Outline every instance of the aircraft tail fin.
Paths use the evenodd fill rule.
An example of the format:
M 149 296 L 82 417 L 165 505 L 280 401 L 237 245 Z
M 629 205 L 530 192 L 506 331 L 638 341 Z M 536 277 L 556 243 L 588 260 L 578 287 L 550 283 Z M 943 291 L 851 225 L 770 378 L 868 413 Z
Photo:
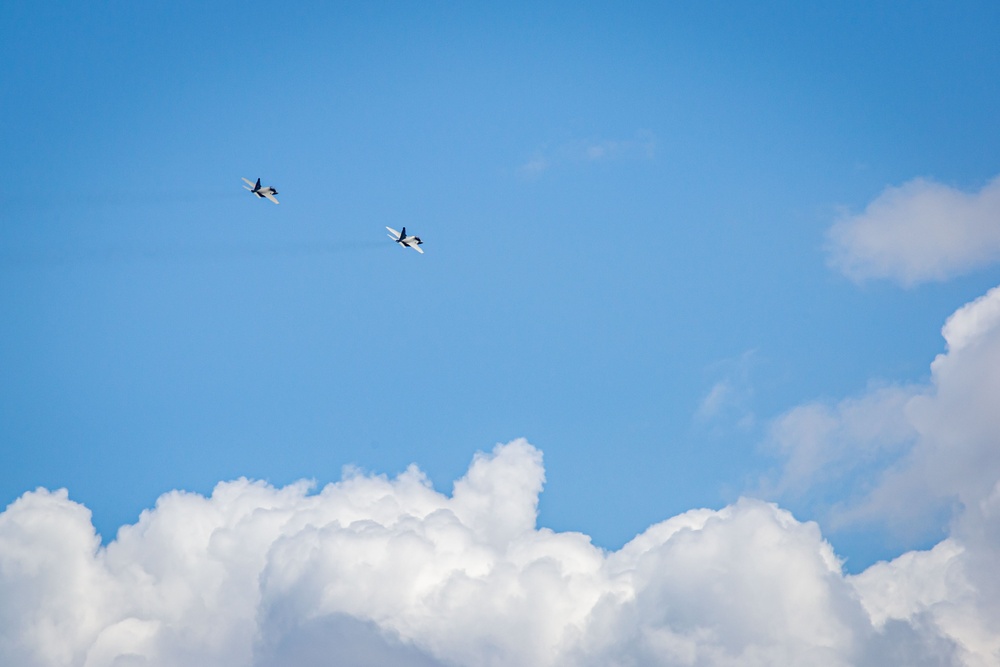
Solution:
M 261 187 L 261 182 L 260 178 L 258 178 L 255 185 L 255 190 L 259 190 Z

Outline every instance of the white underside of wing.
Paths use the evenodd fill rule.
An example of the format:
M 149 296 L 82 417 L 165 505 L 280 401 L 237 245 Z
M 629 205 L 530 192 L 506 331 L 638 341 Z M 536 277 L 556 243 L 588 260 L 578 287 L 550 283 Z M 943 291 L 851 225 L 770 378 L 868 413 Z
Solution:
M 419 247 L 420 246 L 415 244 L 413 245 L 407 244 L 407 247 L 409 247 L 417 251 L 418 253 L 422 254 L 425 252 Z
M 398 241 L 400 237 L 401 236 L 399 232 L 387 226 L 386 228 L 390 233 L 390 237 Z
M 247 188 L 251 190 L 252 190 L 255 184 L 249 180 L 245 178 L 241 179 L 251 188 Z
M 279 201 L 275 198 L 273 194 L 267 193 L 264 196 L 271 201 L 276 204 L 279 204 Z

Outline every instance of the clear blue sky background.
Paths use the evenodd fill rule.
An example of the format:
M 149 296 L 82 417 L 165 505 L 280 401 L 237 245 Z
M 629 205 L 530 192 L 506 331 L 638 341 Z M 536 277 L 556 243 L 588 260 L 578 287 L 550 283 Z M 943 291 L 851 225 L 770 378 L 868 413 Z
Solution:
M 763 446 L 769 421 L 801 402 L 860 393 L 872 379 L 905 382 L 926 379 L 946 315 L 1000 281 L 1000 269 L 907 290 L 879 282 L 858 287 L 827 267 L 823 236 L 842 210 L 859 211 L 887 186 L 923 176 L 972 190 L 1000 172 L 1000 6 L 995 3 L 635 3 L 625 7 L 571 4 L 360 3 L 202 7 L 200 3 L 114 3 L 100 12 L 80 3 L 6 2 L 0 34 L 0 184 L 0 504 L 38 486 L 69 488 L 71 497 L 89 506 L 106 540 L 170 488 L 209 492 L 217 481 L 244 475 L 282 484 L 301 478 L 338 480 L 345 464 L 394 475 L 414 461 L 445 491 L 477 451 L 522 435 L 545 451 L 547 474 L 540 524 L 588 533 L 601 546 L 615 548 L 655 521 L 697 506 L 718 507 L 753 489 L 777 464 Z M 852 570 L 914 545 L 849 529 L 828 534 Z M 424 238 L 425 256 L 393 246 L 383 226 L 405 227 Z M 713 385 L 729 380 L 734 399 L 712 416 L 698 413 Z M 277 187 L 281 206 L 257 200 L 240 188 L 242 175 Z M 785 500 L 801 519 L 818 518 L 831 497 Z

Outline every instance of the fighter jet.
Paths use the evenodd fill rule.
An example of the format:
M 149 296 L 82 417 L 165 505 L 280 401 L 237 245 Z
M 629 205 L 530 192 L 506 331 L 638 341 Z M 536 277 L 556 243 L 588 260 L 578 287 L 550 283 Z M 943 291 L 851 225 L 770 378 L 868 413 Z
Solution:
M 261 186 L 260 178 L 257 179 L 256 184 L 245 178 L 241 178 L 246 184 L 244 188 L 250 191 L 259 198 L 266 198 L 276 204 L 280 202 L 273 196 L 279 193 L 275 188 L 268 186 Z
M 410 247 L 422 254 L 424 251 L 419 247 L 423 242 L 418 236 L 407 236 L 405 227 L 403 227 L 402 232 L 398 232 L 390 227 L 385 228 L 390 232 L 389 237 L 404 247 Z

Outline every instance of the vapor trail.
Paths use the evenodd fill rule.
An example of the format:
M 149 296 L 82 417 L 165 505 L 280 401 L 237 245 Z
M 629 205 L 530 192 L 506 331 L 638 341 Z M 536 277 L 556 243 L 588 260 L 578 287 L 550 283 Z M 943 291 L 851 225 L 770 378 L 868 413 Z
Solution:
M 10 247 L 0 250 L 0 266 L 65 265 L 96 263 L 125 263 L 139 261 L 201 261 L 303 257 L 314 257 L 376 250 L 380 248 L 392 248 L 391 244 L 375 240 L 369 241 L 349 240 L 345 241 L 299 242 L 240 242 L 221 244 L 163 244 L 155 246 L 144 244 L 131 244 L 34 246 Z

